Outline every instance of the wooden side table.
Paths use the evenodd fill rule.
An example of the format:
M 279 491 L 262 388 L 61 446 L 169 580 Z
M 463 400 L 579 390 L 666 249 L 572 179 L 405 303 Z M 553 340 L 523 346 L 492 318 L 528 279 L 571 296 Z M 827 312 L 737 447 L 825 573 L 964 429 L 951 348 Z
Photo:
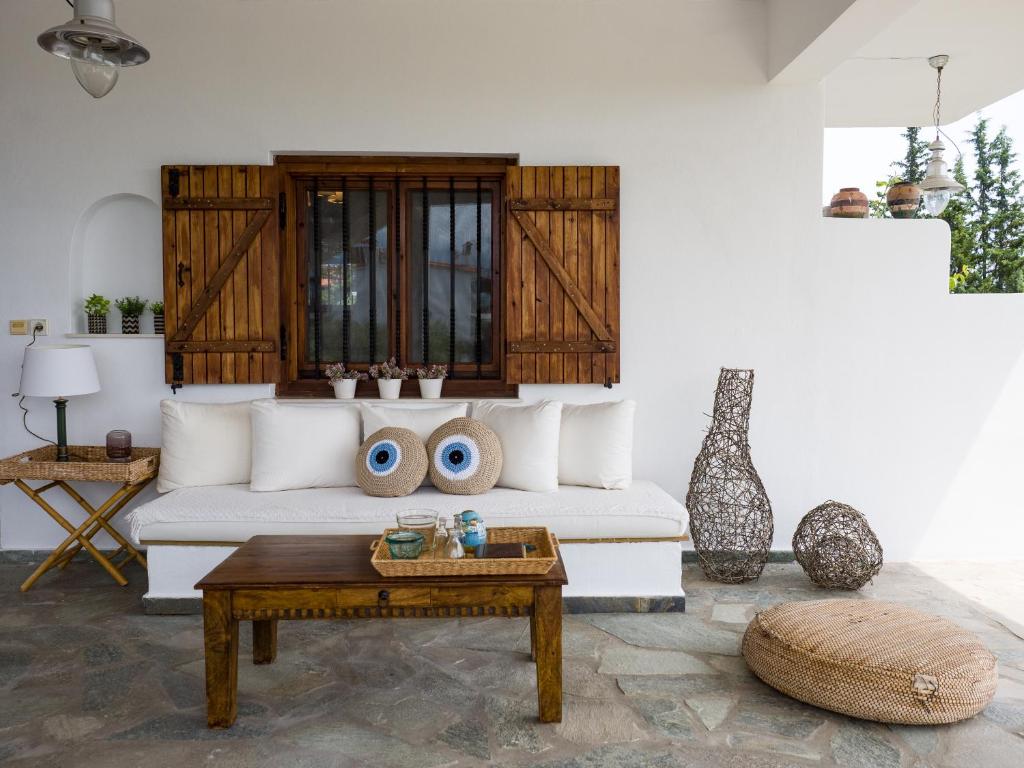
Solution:
M 0 485 L 13 483 L 70 534 L 20 587 L 25 592 L 46 572 L 54 567 L 65 568 L 83 548 L 123 587 L 128 583 L 121 571 L 128 562 L 135 560 L 144 568 L 148 567 L 145 557 L 110 524 L 113 518 L 157 476 L 160 448 L 133 448 L 131 462 L 110 462 L 104 446 L 69 446 L 71 461 L 57 462 L 55 446 L 45 446 L 0 460 Z M 86 512 L 87 520 L 76 527 L 61 515 L 42 495 L 53 488 L 61 488 Z M 69 484 L 76 481 L 118 483 L 119 487 L 99 507 L 94 507 Z M 120 546 L 109 559 L 90 540 L 102 530 L 106 531 Z M 33 489 L 26 480 L 45 480 L 44 484 Z M 118 562 L 113 562 L 121 553 L 125 556 Z

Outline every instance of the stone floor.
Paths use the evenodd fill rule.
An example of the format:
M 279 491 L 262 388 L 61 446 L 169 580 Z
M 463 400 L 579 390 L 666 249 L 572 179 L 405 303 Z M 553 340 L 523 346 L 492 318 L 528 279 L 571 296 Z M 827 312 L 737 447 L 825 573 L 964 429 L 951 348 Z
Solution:
M 201 617 L 145 616 L 140 608 L 144 576 L 135 570 L 130 587 L 118 589 L 97 566 L 81 562 L 59 575 L 48 575 L 26 596 L 16 590 L 28 570 L 25 565 L 0 564 L 0 763 L 51 768 L 146 766 L 398 767 L 511 765 L 556 768 L 715 766 L 862 766 L 866 768 L 946 766 L 1024 767 L 1024 640 L 1006 627 L 1014 625 L 912 565 L 889 565 L 861 595 L 895 600 L 949 617 L 979 633 L 1000 660 L 1001 681 L 995 702 L 975 720 L 949 727 L 890 727 L 852 720 L 789 700 L 752 678 L 738 654 L 741 631 L 755 611 L 780 601 L 823 597 L 793 564 L 769 566 L 759 582 L 734 587 L 707 583 L 694 566 L 686 566 L 687 614 L 565 616 L 564 719 L 560 725 L 539 725 L 525 619 L 397 620 L 281 623 L 279 660 L 272 666 L 253 667 L 244 654 L 250 647 L 249 628 L 243 627 L 238 722 L 227 732 L 205 728 Z

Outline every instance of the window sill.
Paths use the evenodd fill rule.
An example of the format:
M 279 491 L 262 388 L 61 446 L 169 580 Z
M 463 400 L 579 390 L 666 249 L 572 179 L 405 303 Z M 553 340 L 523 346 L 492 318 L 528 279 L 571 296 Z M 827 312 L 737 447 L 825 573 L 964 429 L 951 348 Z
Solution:
M 77 333 L 66 333 L 65 338 L 88 339 L 164 339 L 164 334 L 143 333 L 135 334 L 119 334 L 115 333 L 101 334 Z
M 518 385 L 495 380 L 468 380 L 448 379 L 443 386 L 441 400 L 508 399 L 519 398 Z M 277 385 L 277 398 L 305 398 L 330 399 L 332 391 L 326 379 L 318 380 L 302 380 Z M 358 383 L 355 400 L 390 402 L 381 398 L 375 381 L 367 381 Z M 417 380 L 404 381 L 399 400 L 429 400 L 421 397 Z

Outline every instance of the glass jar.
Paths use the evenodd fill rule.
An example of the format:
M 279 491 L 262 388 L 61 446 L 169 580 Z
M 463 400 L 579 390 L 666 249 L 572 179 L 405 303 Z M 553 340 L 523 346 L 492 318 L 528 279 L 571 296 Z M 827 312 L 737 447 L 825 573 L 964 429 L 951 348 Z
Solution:
M 121 429 L 116 429 L 107 433 L 106 438 L 106 454 L 109 461 L 121 463 L 131 462 L 132 445 L 131 432 Z

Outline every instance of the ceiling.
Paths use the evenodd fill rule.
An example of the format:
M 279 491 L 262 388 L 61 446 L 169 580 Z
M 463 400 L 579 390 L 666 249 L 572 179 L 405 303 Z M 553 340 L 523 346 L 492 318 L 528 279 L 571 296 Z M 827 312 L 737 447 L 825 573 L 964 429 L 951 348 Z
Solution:
M 1015 55 L 1024 44 L 1024 0 L 919 0 L 908 10 L 886 24 L 883 29 L 825 77 L 826 123 L 829 127 L 930 125 L 935 87 L 935 73 L 926 62 L 930 55 L 941 53 L 950 54 L 950 62 L 943 74 L 942 123 L 952 122 L 1024 88 L 1024 68 Z

